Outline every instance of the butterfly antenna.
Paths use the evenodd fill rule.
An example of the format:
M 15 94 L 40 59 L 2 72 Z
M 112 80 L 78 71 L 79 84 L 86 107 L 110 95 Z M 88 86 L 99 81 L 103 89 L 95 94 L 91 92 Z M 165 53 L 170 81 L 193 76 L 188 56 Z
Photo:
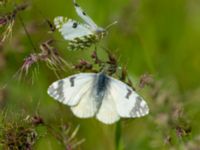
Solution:
M 109 28 L 116 24 L 118 23 L 118 21 L 114 21 L 114 22 L 110 24 L 105 28 L 106 30 L 111 29 Z

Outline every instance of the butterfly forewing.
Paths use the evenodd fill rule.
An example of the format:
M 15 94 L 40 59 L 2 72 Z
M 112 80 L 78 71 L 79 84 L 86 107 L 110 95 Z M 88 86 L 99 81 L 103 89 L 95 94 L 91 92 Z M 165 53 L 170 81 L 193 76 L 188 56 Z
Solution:
M 98 27 L 94 22 L 85 12 L 86 11 L 83 11 L 81 7 L 77 4 L 75 0 L 73 0 L 75 7 L 75 9 L 79 17 L 81 17 L 85 22 L 86 23 L 94 30 L 96 30 Z
M 141 96 L 140 96 L 130 87 L 124 83 L 120 81 L 110 77 L 111 81 L 110 86 L 111 94 L 114 100 L 115 100 L 115 104 L 117 109 L 118 114 L 122 117 L 130 117 L 132 118 L 137 117 L 141 117 L 146 115 L 149 113 L 149 109 L 146 103 Z
M 92 87 L 93 77 L 94 79 L 95 74 L 90 73 L 86 74 L 80 73 L 82 74 L 77 74 L 61 80 L 59 80 L 51 84 L 48 89 L 48 94 L 55 99 L 64 104 L 66 104 L 70 106 L 73 106 L 78 104 L 81 98 L 81 97 L 85 92 L 85 90 L 90 90 L 89 87 Z

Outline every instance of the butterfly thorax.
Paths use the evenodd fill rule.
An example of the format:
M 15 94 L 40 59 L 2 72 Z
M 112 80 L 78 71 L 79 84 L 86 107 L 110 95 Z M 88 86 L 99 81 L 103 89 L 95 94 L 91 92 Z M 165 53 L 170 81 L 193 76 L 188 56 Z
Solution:
M 98 100 L 99 101 L 101 102 L 104 97 L 106 89 L 108 88 L 109 84 L 109 79 L 104 73 L 100 73 L 96 75 L 98 76 L 97 77 L 95 83 L 95 90 L 94 88 L 95 93 L 94 93 Z
M 98 40 L 103 39 L 101 38 L 105 37 L 106 33 L 106 30 L 100 27 L 99 27 L 95 30 L 95 34 L 98 38 Z

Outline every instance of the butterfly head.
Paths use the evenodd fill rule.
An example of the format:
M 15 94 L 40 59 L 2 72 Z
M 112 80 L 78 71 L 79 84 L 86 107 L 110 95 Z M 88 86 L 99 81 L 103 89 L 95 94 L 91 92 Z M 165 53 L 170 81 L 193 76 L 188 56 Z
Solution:
M 98 35 L 98 36 L 101 40 L 107 33 L 111 26 L 115 25 L 117 22 L 116 20 L 115 22 L 114 22 L 110 24 L 105 28 L 98 27 L 95 31 L 96 35 Z
M 101 39 L 105 36 L 107 32 L 104 28 L 98 27 L 95 32 L 96 34 L 99 38 L 100 39 Z

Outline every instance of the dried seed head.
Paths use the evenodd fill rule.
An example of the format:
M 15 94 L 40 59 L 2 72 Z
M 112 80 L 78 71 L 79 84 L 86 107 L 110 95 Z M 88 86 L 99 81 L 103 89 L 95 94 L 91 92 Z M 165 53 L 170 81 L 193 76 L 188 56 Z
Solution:
M 0 27 L 5 25 L 9 22 L 8 21 L 7 17 L 4 16 L 0 18 Z
M 39 116 L 34 116 L 31 118 L 31 122 L 35 125 L 39 125 L 44 123 L 43 119 Z
M 172 143 L 172 139 L 170 135 L 167 135 L 164 140 L 164 144 L 170 145 Z
M 18 124 L 9 122 L 5 122 L 3 126 L 4 126 L 1 132 L 0 139 L 1 137 L 1 144 L 3 147 L 3 149 L 22 149 L 31 150 L 37 139 L 37 132 L 31 127 L 26 124 Z
M 46 19 L 46 22 L 49 27 L 51 32 L 54 32 L 56 29 L 55 25 L 50 21 L 51 20 Z
M 146 85 L 149 86 L 153 84 L 154 83 L 154 79 L 153 79 L 152 75 L 147 74 L 143 74 L 140 78 L 139 86 L 140 88 L 144 88 Z
M 179 138 L 183 137 L 184 135 L 185 137 L 185 133 L 186 134 L 184 129 L 182 127 L 178 126 L 176 128 L 176 133 Z
M 22 74 L 24 71 L 26 76 L 27 75 L 29 70 L 32 65 L 37 63 L 40 62 L 46 62 L 48 67 L 54 71 L 58 70 L 62 70 L 65 71 L 67 66 L 67 68 L 71 68 L 71 65 L 70 65 L 63 59 L 62 58 L 59 54 L 57 49 L 50 45 L 53 43 L 53 40 L 47 40 L 47 41 L 41 44 L 40 47 L 41 52 L 39 53 L 34 53 L 30 54 L 27 58 L 24 59 L 24 62 L 20 70 L 20 74 Z
M 125 81 L 127 77 L 127 68 L 125 67 L 122 68 L 121 77 L 121 81 Z
M 28 5 L 26 4 L 23 4 L 16 6 L 14 10 L 1 17 L 0 18 L 0 27 L 5 26 L 7 26 L 0 39 L 0 43 L 3 43 L 5 40 L 6 39 L 11 36 L 13 27 L 14 25 L 16 16 L 19 11 L 22 11 L 26 9 Z
M 14 11 L 17 12 L 25 10 L 28 6 L 28 3 L 24 3 L 16 6 Z
M 102 62 L 98 57 L 96 50 L 94 50 L 91 56 L 91 57 L 94 61 L 95 64 L 101 65 L 102 63 Z
M 25 72 L 25 75 L 29 74 L 28 73 L 29 68 L 40 59 L 38 57 L 36 54 L 30 54 L 30 56 L 26 57 L 24 60 L 24 62 L 20 70 L 23 72 Z
M 108 54 L 109 61 L 108 59 L 107 63 L 113 65 L 117 65 L 117 60 L 115 55 L 109 52 L 107 52 Z
M 92 70 L 93 66 L 93 65 L 88 62 L 84 60 L 80 60 L 79 64 L 76 64 L 74 67 L 75 69 L 83 71 L 90 70 Z

